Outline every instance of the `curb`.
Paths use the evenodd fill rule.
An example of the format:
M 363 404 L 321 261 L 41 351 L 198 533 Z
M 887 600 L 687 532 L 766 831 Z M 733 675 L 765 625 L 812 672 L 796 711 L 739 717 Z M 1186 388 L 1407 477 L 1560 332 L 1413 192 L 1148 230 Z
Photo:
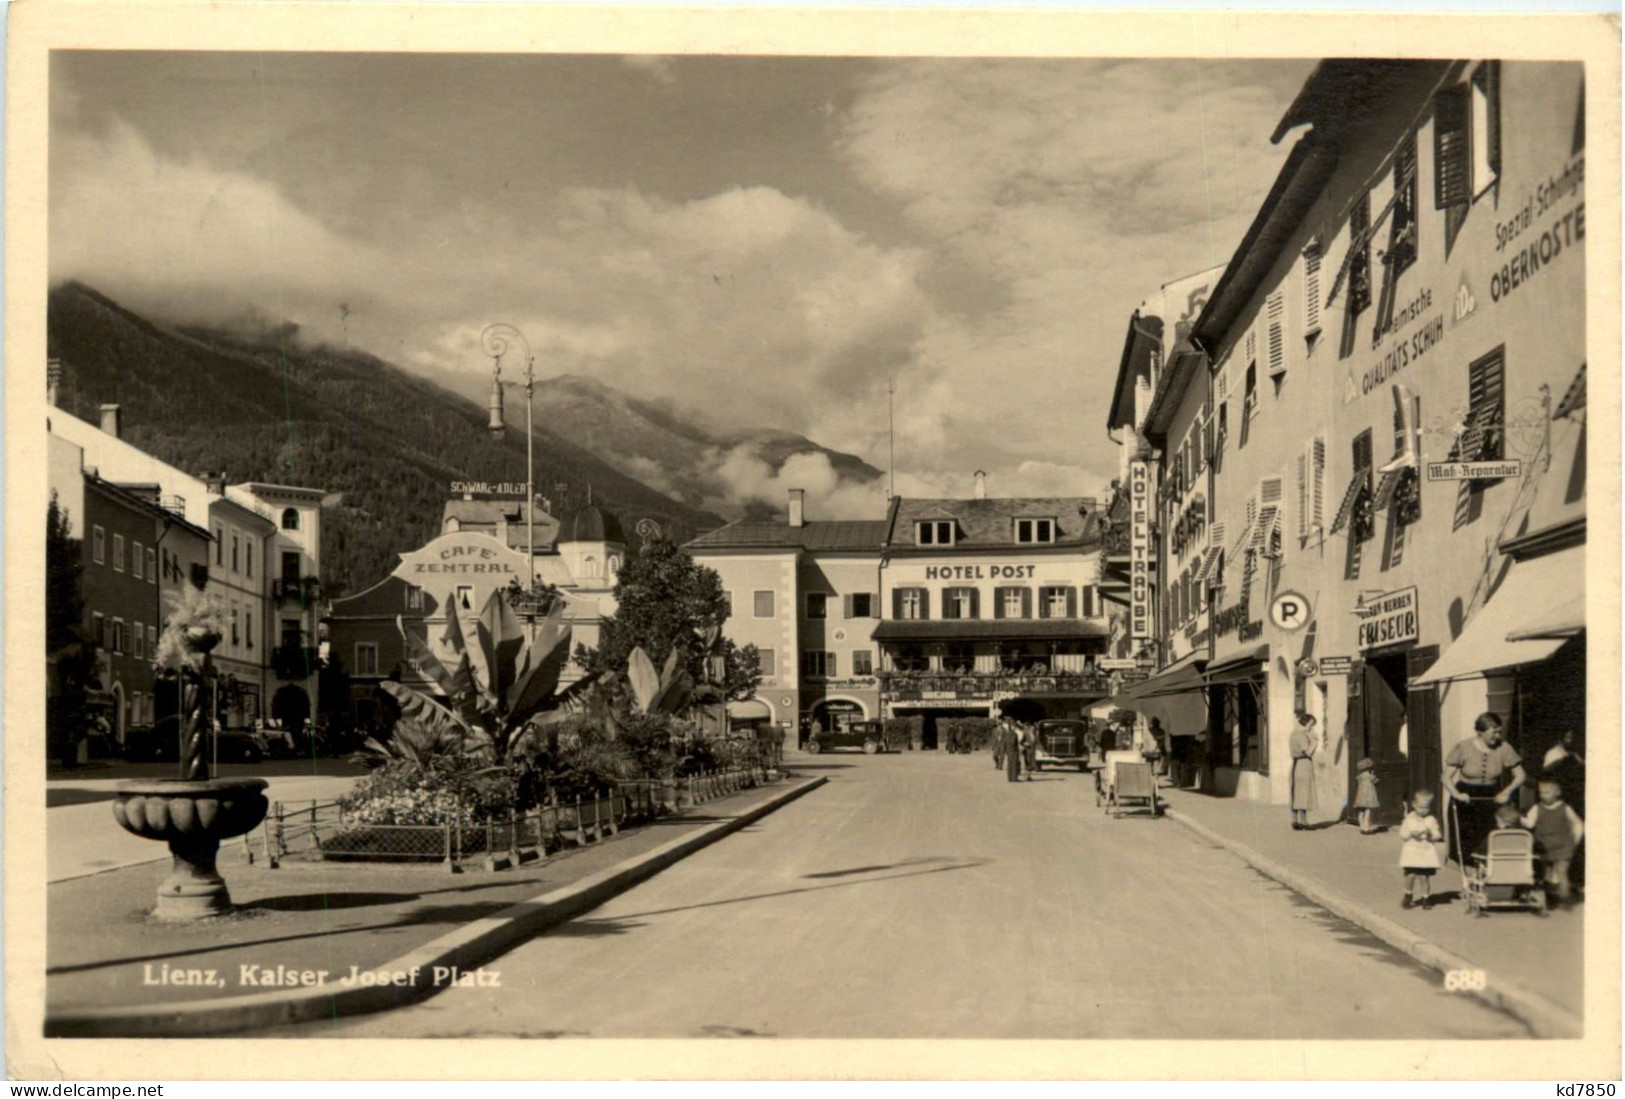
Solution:
M 198 1037 L 385 1010 L 429 997 L 447 984 L 433 982 L 435 968 L 468 971 L 552 927 L 586 912 L 703 848 L 756 821 L 829 781 L 824 775 L 798 783 L 739 816 L 703 828 L 565 886 L 516 903 L 491 916 L 471 922 L 421 946 L 402 957 L 372 969 L 410 974 L 409 982 L 333 989 L 318 987 L 167 1004 L 160 1007 L 142 1005 L 69 1011 L 47 1017 L 43 1033 L 46 1038 L 101 1037 Z
M 1236 854 L 1255 869 L 1344 920 L 1354 924 L 1423 965 L 1440 973 L 1463 969 L 1487 969 L 1449 951 L 1416 932 L 1336 892 L 1315 879 L 1280 864 L 1244 844 L 1224 836 L 1171 807 L 1164 806 L 1165 815 L 1201 837 Z M 1494 979 L 1485 982 L 1486 987 L 1469 993 L 1526 1024 L 1536 1038 L 1581 1038 L 1584 1026 L 1580 1017 L 1542 996 L 1511 982 Z

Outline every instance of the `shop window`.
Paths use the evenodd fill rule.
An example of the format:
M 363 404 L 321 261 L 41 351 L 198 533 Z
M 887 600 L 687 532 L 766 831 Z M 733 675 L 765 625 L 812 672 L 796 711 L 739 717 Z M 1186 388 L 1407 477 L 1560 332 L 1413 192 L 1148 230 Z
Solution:
M 873 655 L 871 650 L 854 650 L 851 655 L 852 663 L 852 673 L 854 677 L 873 676 Z
M 948 588 L 944 594 L 944 617 L 948 619 L 967 620 L 979 618 L 979 593 L 976 588 Z
M 766 678 L 770 678 L 776 675 L 776 649 L 769 647 L 758 647 L 758 663 L 761 674 Z
M 827 597 L 825 593 L 817 592 L 809 592 L 806 596 L 806 618 L 813 620 L 824 620 L 827 616 Z
M 115 572 L 121 573 L 125 571 L 125 537 L 116 533 L 113 537 L 113 555 L 112 566 Z
M 1015 519 L 1017 544 L 1048 544 L 1054 541 L 1055 520 L 1048 518 L 1040 519 Z
M 827 678 L 836 676 L 836 653 L 818 650 L 807 650 L 802 653 L 802 676 L 812 678 Z
M 355 674 L 365 676 L 378 676 L 378 648 L 375 643 L 359 642 L 354 645 Z
M 955 523 L 951 520 L 929 520 L 916 522 L 917 545 L 954 545 Z
M 893 617 L 897 619 L 921 620 L 929 618 L 929 594 L 925 589 L 915 588 L 894 589 L 894 598 Z
M 753 613 L 755 618 L 771 618 L 775 616 L 775 593 L 771 590 L 756 590 L 753 594 Z

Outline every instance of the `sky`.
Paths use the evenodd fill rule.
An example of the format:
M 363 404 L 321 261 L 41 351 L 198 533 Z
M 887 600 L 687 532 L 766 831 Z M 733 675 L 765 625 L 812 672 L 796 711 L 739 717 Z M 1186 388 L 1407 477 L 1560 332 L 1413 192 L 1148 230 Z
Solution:
M 990 495 L 1103 495 L 1117 464 L 1104 416 L 1130 314 L 1163 283 L 1228 261 L 1289 150 L 1267 139 L 1312 67 L 1311 61 L 1051 60 L 645 56 L 56 52 L 51 74 L 50 269 L 53 282 L 77 278 L 133 309 L 173 322 L 298 324 L 312 340 L 344 341 L 436 379 L 491 373 L 478 334 L 493 321 L 514 324 L 530 342 L 539 375 L 585 374 L 641 398 L 670 402 L 716 427 L 788 429 L 888 468 L 888 383 L 895 387 L 896 490 L 905 495 L 968 495 L 974 470 L 986 470 Z M 742 490 L 779 500 L 796 479 L 827 518 L 878 516 L 884 497 L 845 497 L 820 458 L 777 472 L 739 462 Z

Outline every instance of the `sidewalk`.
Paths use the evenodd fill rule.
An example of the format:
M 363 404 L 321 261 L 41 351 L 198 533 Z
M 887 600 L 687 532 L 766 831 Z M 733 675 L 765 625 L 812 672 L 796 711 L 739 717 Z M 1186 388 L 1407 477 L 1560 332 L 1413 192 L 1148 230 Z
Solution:
M 182 1033 L 210 1024 L 195 1021 L 216 1003 L 227 1016 L 254 1009 L 253 998 L 283 999 L 299 990 L 318 994 L 350 991 L 344 979 L 385 968 L 392 973 L 407 959 L 427 952 L 463 960 L 455 948 L 427 949 L 451 936 L 510 920 L 544 894 L 550 896 L 660 852 L 710 829 L 724 832 L 773 802 L 787 800 L 810 788 L 809 780 L 792 778 L 704 804 L 638 828 L 507 871 L 451 874 L 441 866 L 283 861 L 279 869 L 243 862 L 240 853 L 224 849 L 219 864 L 238 909 L 227 916 L 191 924 L 162 924 L 147 918 L 164 867 L 150 865 L 129 867 L 48 886 L 47 1017 L 91 1034 L 99 1031 L 90 1014 L 120 1009 L 162 1016 L 171 1004 Z M 385 986 L 383 992 L 405 1000 L 412 990 Z
M 47 881 L 52 883 L 168 859 L 166 846 L 126 833 L 116 823 L 110 810 L 117 786 L 125 780 L 175 777 L 176 764 L 133 764 L 116 762 L 82 770 L 53 772 L 47 780 Z M 265 794 L 272 801 L 332 800 L 346 793 L 365 769 L 342 761 L 325 759 L 314 761 L 270 761 L 254 764 L 224 764 L 218 768 L 220 778 L 259 777 L 270 783 Z M 228 841 L 222 848 L 222 857 L 229 861 L 242 847 L 241 839 Z
M 1570 911 L 1555 911 L 1543 918 L 1524 912 L 1494 912 L 1484 918 L 1470 918 L 1459 895 L 1460 879 L 1454 864 L 1447 864 L 1434 879 L 1435 905 L 1429 910 L 1401 908 L 1403 884 L 1398 862 L 1399 840 L 1392 831 L 1363 837 L 1353 825 L 1320 821 L 1304 832 L 1292 832 L 1287 807 L 1179 790 L 1162 790 L 1161 794 L 1175 817 L 1182 817 L 1320 887 L 1373 917 L 1384 920 L 1485 970 L 1493 982 L 1530 991 L 1580 1018 L 1584 1000 L 1583 904 Z

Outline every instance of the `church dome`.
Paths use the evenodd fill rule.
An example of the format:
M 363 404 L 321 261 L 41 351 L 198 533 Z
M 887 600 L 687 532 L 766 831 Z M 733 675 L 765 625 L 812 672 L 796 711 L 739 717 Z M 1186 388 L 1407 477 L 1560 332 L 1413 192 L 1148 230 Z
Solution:
M 611 513 L 589 504 L 579 509 L 566 518 L 559 531 L 556 543 L 582 542 L 625 543 L 625 536 L 619 520 Z

